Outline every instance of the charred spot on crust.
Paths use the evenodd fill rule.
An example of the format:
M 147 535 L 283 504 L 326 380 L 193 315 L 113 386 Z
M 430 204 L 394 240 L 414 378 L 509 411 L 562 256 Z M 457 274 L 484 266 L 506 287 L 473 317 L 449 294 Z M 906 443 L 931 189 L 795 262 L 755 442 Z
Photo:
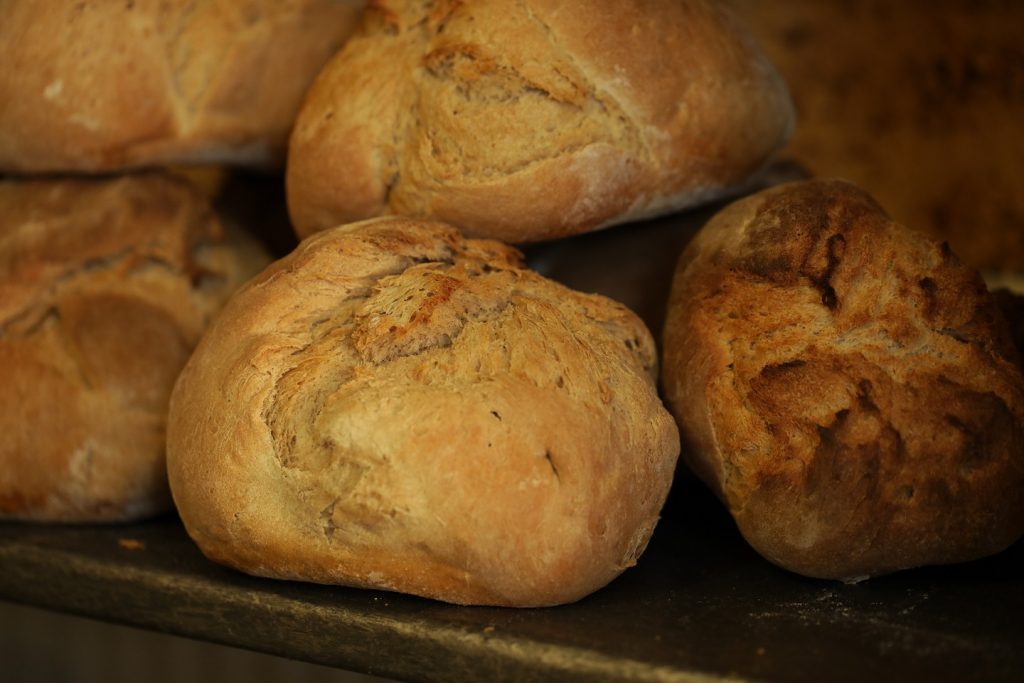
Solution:
M 834 312 L 841 303 L 832 281 L 847 247 L 847 233 L 853 230 L 869 230 L 889 220 L 884 210 L 868 193 L 843 181 L 810 181 L 792 185 L 785 189 L 769 194 L 757 209 L 748 238 L 746 255 L 739 260 L 737 267 L 755 276 L 786 285 L 796 285 L 803 277 L 821 292 L 821 303 Z
M 761 370 L 760 375 L 766 379 L 770 379 L 791 370 L 803 367 L 807 364 L 806 361 L 796 359 L 789 361 L 775 364 L 767 365 Z
M 857 402 L 862 409 L 872 411 L 878 411 L 879 409 L 877 405 L 872 398 L 871 394 L 872 390 L 872 383 L 865 379 L 858 382 Z
M 834 288 L 831 283 L 832 278 L 845 250 L 846 241 L 842 234 L 837 233 L 829 237 L 826 244 L 827 263 L 824 273 L 818 278 L 811 278 L 817 288 L 821 291 L 822 299 L 822 304 L 831 310 L 835 310 L 838 306 L 838 299 Z
M 930 277 L 923 277 L 918 282 L 918 286 L 924 297 L 924 316 L 927 318 L 933 318 L 938 310 L 937 289 L 936 283 Z

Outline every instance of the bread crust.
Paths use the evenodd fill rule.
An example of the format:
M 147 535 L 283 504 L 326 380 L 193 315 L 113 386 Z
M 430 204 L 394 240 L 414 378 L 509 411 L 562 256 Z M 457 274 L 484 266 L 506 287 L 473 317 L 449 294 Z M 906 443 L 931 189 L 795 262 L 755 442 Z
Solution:
M 243 3 L 238 0 L 97 2 L 10 0 L 0 7 L 0 163 L 0 171 L 24 173 L 76 171 L 106 171 L 172 163 L 231 163 L 262 166 L 282 166 L 289 132 L 305 90 L 325 61 L 337 50 L 355 26 L 363 3 L 325 0 L 263 0 Z
M 172 384 L 205 326 L 229 292 L 267 261 L 255 245 L 228 243 L 206 202 L 188 186 L 157 173 L 102 180 L 0 181 L 0 367 L 5 369 L 0 395 L 0 518 L 71 522 L 131 520 L 170 509 L 164 455 L 166 412 Z
M 713 219 L 683 253 L 675 274 L 664 335 L 664 389 L 683 432 L 688 463 L 727 504 L 747 540 L 770 561 L 808 576 L 854 579 L 922 565 L 963 561 L 998 552 L 1024 533 L 1024 382 L 1006 324 L 977 273 L 961 264 L 946 246 L 894 224 L 868 194 L 841 181 L 809 181 L 767 190 L 730 205 Z
M 468 234 L 521 243 L 560 237 L 669 211 L 709 200 L 748 178 L 787 140 L 793 114 L 785 86 L 723 4 L 703 0 L 630 2 L 591 1 L 568 4 L 549 0 L 501 0 L 497 2 L 374 2 L 355 38 L 323 69 L 307 96 L 291 139 L 287 177 L 290 214 L 300 236 L 350 221 L 391 213 L 445 219 Z
M 179 379 L 171 400 L 167 463 L 174 500 L 189 533 L 209 558 L 256 575 L 401 591 L 455 603 L 532 606 L 571 602 L 601 587 L 634 563 L 646 544 L 668 491 L 678 451 L 678 432 L 654 390 L 654 342 L 635 314 L 603 297 L 573 292 L 521 267 L 518 252 L 498 242 L 467 240 L 444 224 L 385 217 L 324 232 L 309 239 L 242 289 L 216 319 Z

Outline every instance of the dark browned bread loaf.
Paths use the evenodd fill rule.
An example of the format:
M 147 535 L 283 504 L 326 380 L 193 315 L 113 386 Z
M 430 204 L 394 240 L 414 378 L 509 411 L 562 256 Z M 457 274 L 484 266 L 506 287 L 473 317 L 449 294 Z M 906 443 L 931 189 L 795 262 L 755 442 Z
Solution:
M 664 335 L 663 386 L 683 432 L 688 463 L 728 505 L 746 539 L 762 554 L 779 565 L 810 576 L 854 579 L 926 564 L 964 561 L 1000 551 L 1022 535 L 1024 524 L 1024 383 L 1006 323 L 977 273 L 959 262 L 946 246 L 893 223 L 870 195 L 843 181 L 811 181 L 780 186 L 736 202 L 715 216 L 683 253 L 675 275 Z

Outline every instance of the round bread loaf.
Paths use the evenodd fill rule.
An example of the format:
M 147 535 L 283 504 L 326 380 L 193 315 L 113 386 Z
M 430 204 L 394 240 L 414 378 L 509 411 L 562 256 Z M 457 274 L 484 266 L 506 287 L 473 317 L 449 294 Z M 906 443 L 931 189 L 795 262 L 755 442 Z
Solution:
M 555 238 L 662 213 L 706 201 L 745 181 L 788 139 L 793 114 L 785 86 L 723 3 L 706 0 L 588 1 L 412 2 L 374 2 L 360 31 L 322 71 L 307 96 L 291 139 L 287 175 L 290 214 L 301 237 L 346 222 L 389 213 L 437 218 L 457 226 L 468 234 L 524 242 Z
M 4 0 L 0 8 L 0 172 L 101 171 L 168 163 L 222 162 L 265 166 L 283 163 L 287 139 L 303 94 L 317 72 L 356 26 L 362 2 L 327 0 L 132 0 L 127 2 L 60 0 Z
M 669 488 L 678 452 L 678 431 L 654 390 L 655 345 L 642 322 L 626 308 L 603 297 L 576 293 L 521 267 L 518 252 L 497 242 L 466 240 L 444 224 L 385 217 L 328 231 L 309 239 L 237 293 L 213 323 L 179 379 L 172 396 L 168 440 L 168 465 L 172 493 L 187 531 L 209 558 L 256 575 L 400 591 L 462 604 L 534 606 L 571 602 L 605 585 L 636 560 L 645 547 Z
M 745 538 L 769 560 L 804 575 L 851 580 L 921 565 L 965 561 L 1000 551 L 1024 534 L 1024 383 L 1007 327 L 978 274 L 961 264 L 946 246 L 894 224 L 868 194 L 840 181 L 810 181 L 773 188 L 730 205 L 713 219 L 682 254 L 674 279 L 664 334 L 663 387 L 683 433 L 688 463 L 727 504 Z
M 72 522 L 132 520 L 170 507 L 164 456 L 166 413 L 172 384 L 209 319 L 234 288 L 268 261 L 259 248 L 249 242 L 227 243 L 206 202 L 186 184 L 154 173 L 111 180 L 49 180 L 0 182 L 0 392 L 0 518 Z

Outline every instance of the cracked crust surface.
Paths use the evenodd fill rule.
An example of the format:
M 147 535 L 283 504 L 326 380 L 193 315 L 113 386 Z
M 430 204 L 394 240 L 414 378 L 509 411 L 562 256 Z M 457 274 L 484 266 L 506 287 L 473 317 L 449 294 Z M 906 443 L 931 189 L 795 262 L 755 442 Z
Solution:
M 555 238 L 676 209 L 708 199 L 741 182 L 761 166 L 788 137 L 793 114 L 785 87 L 723 4 L 699 0 L 680 2 L 613 2 L 598 0 L 569 4 L 545 0 L 455 1 L 373 2 L 359 32 L 325 68 L 308 93 L 291 139 L 287 179 L 289 207 L 297 231 L 303 236 L 346 222 L 391 213 L 444 219 L 469 234 L 519 242 Z
M 840 181 L 808 181 L 768 190 L 733 204 L 718 214 L 686 249 L 675 273 L 665 328 L 663 384 L 688 446 L 684 452 L 694 470 L 724 499 L 747 540 L 773 563 L 810 576 L 851 579 L 922 565 L 963 561 L 998 552 L 1024 533 L 1024 382 L 1008 329 L 979 275 L 959 262 L 948 247 L 893 223 L 868 194 Z
M 445 224 L 384 217 L 319 233 L 243 288 L 217 318 L 179 379 L 172 398 L 168 445 L 169 476 L 175 501 L 189 533 L 209 558 L 257 575 L 402 591 L 456 603 L 534 606 L 573 601 L 600 587 L 634 563 L 649 539 L 670 484 L 678 451 L 678 432 L 654 390 L 655 349 L 648 331 L 633 313 L 603 297 L 573 292 L 523 268 L 517 251 L 497 242 L 465 239 Z
M 7 181 L 0 183 L 0 365 L 4 370 L 0 404 L 0 517 L 47 521 L 109 521 L 134 519 L 170 508 L 164 461 L 166 411 L 172 384 L 209 319 L 231 291 L 267 261 L 255 245 L 228 243 L 205 201 L 185 184 L 154 173 L 111 180 L 63 180 Z
M 126 2 L 8 0 L 0 6 L 0 148 L 0 170 L 16 172 L 104 171 L 169 163 L 221 162 L 267 166 L 282 165 L 288 137 L 303 95 L 313 77 L 355 27 L 363 3 L 326 0 L 191 1 L 137 0 Z

